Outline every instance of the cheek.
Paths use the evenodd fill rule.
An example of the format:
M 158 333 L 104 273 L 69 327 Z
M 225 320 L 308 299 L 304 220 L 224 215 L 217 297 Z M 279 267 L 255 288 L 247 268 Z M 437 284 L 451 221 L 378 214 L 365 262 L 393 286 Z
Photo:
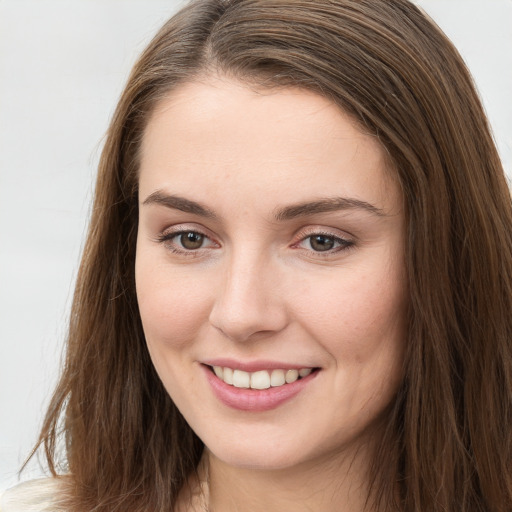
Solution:
M 405 335 L 406 288 L 400 267 L 384 267 L 380 266 L 351 269 L 325 281 L 324 286 L 317 282 L 314 287 L 309 283 L 304 283 L 304 288 L 301 294 L 304 298 L 301 302 L 301 311 L 297 316 L 302 317 L 304 325 L 334 359 L 356 365 L 396 356 L 396 352 L 403 350 Z
M 182 271 L 178 274 L 166 265 L 150 264 L 142 257 L 137 259 L 136 270 L 136 286 L 139 309 L 146 338 L 148 345 L 161 348 L 177 349 L 190 343 L 194 338 L 208 316 L 211 306 L 208 288 L 205 282 L 197 279 L 188 279 L 186 274 Z
M 328 298 L 324 296 L 321 308 L 312 304 L 303 313 L 309 315 L 310 333 L 330 356 L 332 366 L 336 367 L 331 384 L 332 396 L 336 396 L 339 404 L 332 412 L 332 423 L 343 425 L 349 422 L 356 431 L 373 422 L 393 399 L 403 377 L 403 362 L 406 333 L 406 297 L 402 278 L 391 274 L 361 274 L 355 272 L 343 282 L 343 286 L 336 286 Z M 310 313 L 316 309 L 316 316 Z
M 178 274 L 166 263 L 158 263 L 158 258 L 138 251 L 136 263 L 136 287 L 139 309 L 147 345 L 153 364 L 167 391 L 178 403 L 185 404 L 186 400 L 183 395 L 183 389 L 195 389 L 193 375 L 180 370 L 189 366 L 193 358 L 194 341 L 200 338 L 200 331 L 209 315 L 210 305 L 208 287 L 202 284 L 202 280 L 192 280 L 182 268 Z

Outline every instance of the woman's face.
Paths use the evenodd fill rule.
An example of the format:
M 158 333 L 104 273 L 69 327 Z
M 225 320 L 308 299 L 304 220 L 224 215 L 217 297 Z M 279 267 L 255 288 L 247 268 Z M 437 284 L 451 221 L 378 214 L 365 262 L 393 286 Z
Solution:
M 400 381 L 405 338 L 406 285 L 404 275 L 404 217 L 399 190 L 386 166 L 383 149 L 375 138 L 362 133 L 335 105 L 315 94 L 297 89 L 255 90 L 226 78 L 182 85 L 160 103 L 150 119 L 141 148 L 140 185 L 140 215 L 136 263 L 137 296 L 148 349 L 163 384 L 194 431 L 217 458 L 238 467 L 279 468 L 320 461 L 358 448 L 393 398 Z

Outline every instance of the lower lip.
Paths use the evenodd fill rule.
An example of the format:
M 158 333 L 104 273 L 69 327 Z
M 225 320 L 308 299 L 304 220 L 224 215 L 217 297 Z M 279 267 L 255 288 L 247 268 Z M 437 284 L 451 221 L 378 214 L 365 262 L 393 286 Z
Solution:
M 222 403 L 231 408 L 244 411 L 261 412 L 271 410 L 276 408 L 290 400 L 297 395 L 316 377 L 319 372 L 315 371 L 307 376 L 292 383 L 261 390 L 238 388 L 227 384 L 220 379 L 212 372 L 210 367 L 203 365 L 206 377 L 215 395 Z

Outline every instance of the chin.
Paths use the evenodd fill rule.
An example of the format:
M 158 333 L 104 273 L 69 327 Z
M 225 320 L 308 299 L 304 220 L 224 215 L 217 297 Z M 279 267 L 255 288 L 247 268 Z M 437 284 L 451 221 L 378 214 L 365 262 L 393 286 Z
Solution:
M 228 466 L 248 470 L 256 470 L 269 471 L 287 469 L 301 463 L 297 458 L 284 453 L 273 453 L 271 449 L 261 448 L 249 450 L 245 449 L 235 450 L 224 450 L 214 451 L 209 449 L 213 456 Z
M 263 470 L 277 470 L 291 467 L 299 463 L 304 456 L 304 450 L 300 449 L 298 443 L 288 444 L 283 440 L 270 437 L 262 432 L 249 436 L 247 432 L 239 436 L 231 434 L 225 436 L 219 435 L 212 436 L 212 431 L 202 438 L 207 451 L 225 465 L 242 469 Z

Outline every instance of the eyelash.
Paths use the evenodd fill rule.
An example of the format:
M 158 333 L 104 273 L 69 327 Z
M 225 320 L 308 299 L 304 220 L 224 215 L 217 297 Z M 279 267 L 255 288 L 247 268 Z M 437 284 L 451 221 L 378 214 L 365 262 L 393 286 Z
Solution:
M 313 239 L 322 237 L 331 241 L 335 246 L 335 247 L 322 251 L 316 251 L 312 248 L 304 250 L 313 252 L 316 257 L 323 257 L 327 258 L 337 253 L 349 250 L 355 245 L 354 241 L 332 234 L 334 233 L 318 230 L 320 231 L 310 231 L 299 233 L 300 240 L 293 245 L 294 248 L 299 248 L 299 246 L 309 240 L 309 244 L 310 248 Z
M 303 250 L 314 253 L 318 257 L 328 257 L 340 252 L 349 250 L 355 245 L 354 241 L 340 237 L 328 232 L 316 231 L 299 233 L 300 240 L 292 245 L 293 248 L 300 249 L 300 245 L 308 240 L 311 248 L 311 242 L 315 237 L 319 238 L 322 237 L 333 242 L 334 247 L 323 251 L 316 251 L 312 248 Z M 157 241 L 167 247 L 172 253 L 182 255 L 186 257 L 196 257 L 200 256 L 202 250 L 206 248 L 202 246 L 195 249 L 188 249 L 179 246 L 171 240 L 189 234 L 198 235 L 205 240 L 209 240 L 218 247 L 218 244 L 210 239 L 207 235 L 200 231 L 195 229 L 179 229 L 179 230 L 168 232 L 164 232 L 157 237 Z
M 173 242 L 173 239 L 189 234 L 199 235 L 205 239 L 203 240 L 212 240 L 206 234 L 196 229 L 177 229 L 179 230 L 168 232 L 163 232 L 157 237 L 157 241 L 162 244 L 173 253 L 187 257 L 196 257 L 200 255 L 200 251 L 205 247 L 200 247 L 196 249 L 188 249 L 178 246 L 176 242 Z M 214 244 L 219 245 L 214 242 Z

